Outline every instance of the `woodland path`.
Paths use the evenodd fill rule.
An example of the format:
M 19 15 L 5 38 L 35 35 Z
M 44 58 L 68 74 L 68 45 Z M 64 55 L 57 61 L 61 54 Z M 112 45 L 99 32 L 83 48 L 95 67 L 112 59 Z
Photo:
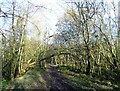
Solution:
M 79 89 L 77 89 L 70 85 L 70 83 L 67 83 L 66 80 L 67 80 L 63 75 L 63 74 L 57 71 L 56 66 L 50 66 L 46 69 L 48 70 L 43 70 L 42 69 L 41 74 L 43 78 L 46 82 L 46 83 L 48 90 L 53 91 L 79 91 Z

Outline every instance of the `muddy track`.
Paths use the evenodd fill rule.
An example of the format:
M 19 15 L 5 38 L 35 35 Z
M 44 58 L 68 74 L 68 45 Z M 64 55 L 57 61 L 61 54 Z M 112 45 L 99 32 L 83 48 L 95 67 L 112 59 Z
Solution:
M 53 91 L 79 91 L 79 90 L 70 85 L 71 84 L 66 82 L 66 78 L 60 73 L 57 71 L 55 66 L 50 66 L 50 68 L 49 66 L 47 70 L 42 70 L 41 73 L 42 76 L 46 82 L 46 83 L 48 90 Z

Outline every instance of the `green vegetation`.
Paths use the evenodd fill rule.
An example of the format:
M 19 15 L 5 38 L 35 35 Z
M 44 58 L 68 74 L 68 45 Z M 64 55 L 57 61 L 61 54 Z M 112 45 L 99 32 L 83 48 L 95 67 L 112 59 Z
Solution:
M 43 6 L 37 6 L 31 3 L 26 1 L 24 3 L 16 2 L 14 0 L 8 3 L 1 4 L 0 13 L 1 13 L 0 17 L 3 21 L 3 27 L 0 27 L 0 60 L 1 63 L 0 68 L 2 68 L 2 90 L 9 89 L 24 89 L 22 90 L 29 89 L 48 89 L 47 84 L 53 80 L 54 86 L 50 88 L 59 88 L 54 84 L 59 85 L 58 83 L 62 84 L 61 87 L 63 86 L 67 88 L 74 86 L 76 88 L 80 89 L 97 90 L 101 90 L 103 89 L 108 90 L 112 89 L 113 90 L 120 90 L 120 78 L 119 80 L 120 74 L 120 31 L 118 28 L 118 20 L 116 14 L 116 7 L 114 3 L 108 5 L 104 2 L 98 2 L 94 0 L 85 0 L 82 2 L 77 2 L 77 1 L 65 3 L 66 7 L 63 15 L 58 19 L 56 26 L 56 32 L 51 36 L 47 29 L 51 30 L 48 26 L 45 28 L 47 32 L 43 33 L 40 26 L 41 22 L 33 18 L 34 14 L 42 8 L 47 9 Z M 110 13 L 110 8 L 114 13 L 114 18 Z M 49 74 L 50 78 L 44 75 L 42 78 L 42 74 Z M 60 79 L 64 78 L 65 82 Z M 54 65 L 58 67 L 55 67 L 50 67 Z M 42 72 L 43 69 L 46 73 Z M 55 70 L 57 68 L 58 72 Z
M 8 81 L 6 80 L 2 80 L 2 89 L 4 90 L 8 84 Z
M 88 90 L 93 90 L 91 91 L 96 90 L 94 91 L 98 90 L 102 91 L 103 90 L 109 91 L 107 90 L 111 90 L 115 89 L 113 90 L 116 91 L 120 89 L 120 83 L 119 79 L 120 75 L 118 72 L 119 76 L 115 74 L 117 73 L 116 72 L 111 74 L 110 73 L 106 73 L 106 76 L 102 75 L 103 76 L 92 75 L 94 74 L 87 76 L 89 75 L 86 75 L 82 73 L 78 74 L 80 73 L 77 73 L 75 69 L 73 70 L 71 70 L 71 67 L 62 66 L 58 66 L 60 67 L 57 67 L 58 71 L 59 71 L 63 73 L 67 80 L 66 79 L 67 83 L 68 83 L 73 86 L 80 89 L 85 90 L 85 89 Z
M 80 73 L 80 69 L 76 69 L 75 67 L 67 66 L 57 66 L 57 70 L 60 71 L 69 72 L 69 71 L 77 73 Z
M 13 81 L 11 81 L 8 85 L 6 89 L 15 89 L 13 90 L 18 89 L 25 89 L 23 90 L 28 89 L 46 89 L 46 85 L 44 84 L 46 84 L 44 80 L 41 76 L 41 73 L 39 69 L 34 69 L 32 70 L 31 70 L 25 73 L 24 76 L 22 76 L 18 78 L 17 78 Z

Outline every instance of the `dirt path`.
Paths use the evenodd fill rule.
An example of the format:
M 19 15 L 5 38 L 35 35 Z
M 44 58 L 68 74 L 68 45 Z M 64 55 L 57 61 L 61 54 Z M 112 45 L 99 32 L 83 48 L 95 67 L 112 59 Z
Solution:
M 76 89 L 69 84 L 71 83 L 67 83 L 65 78 L 62 74 L 57 71 L 55 66 L 49 66 L 47 72 L 46 70 L 42 70 L 41 73 L 42 76 L 46 82 L 46 83 L 48 90 L 53 91 L 78 91 L 80 90 Z

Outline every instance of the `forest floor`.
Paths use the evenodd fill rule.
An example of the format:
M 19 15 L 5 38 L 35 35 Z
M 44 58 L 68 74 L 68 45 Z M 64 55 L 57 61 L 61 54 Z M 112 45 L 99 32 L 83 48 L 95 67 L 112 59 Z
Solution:
M 49 66 L 47 70 L 43 70 L 42 69 L 41 74 L 43 78 L 46 82 L 46 84 L 47 88 L 51 91 L 78 91 L 80 90 L 74 87 L 69 83 L 67 82 L 65 77 L 64 77 L 62 73 L 58 72 L 55 66 Z
M 99 91 L 107 90 L 105 91 L 111 90 L 116 91 L 120 91 L 120 83 L 118 78 L 118 82 L 110 80 L 106 80 L 101 78 L 91 77 L 93 76 L 86 76 L 88 75 L 73 72 L 64 70 L 59 70 L 59 68 L 58 67 L 54 65 L 50 65 L 45 69 L 34 69 L 27 72 L 24 76 L 17 78 L 13 81 L 11 81 L 8 85 L 6 89 L 13 89 L 13 91 L 17 89 L 22 89 L 22 91 L 24 90 L 24 91 L 29 89 L 31 91 L 31 89 L 34 89 L 38 91 L 81 91 L 85 90 L 94 91 L 101 90 Z
M 16 78 L 14 81 L 9 82 L 8 87 L 7 85 L 6 89 L 10 89 L 14 90 L 21 89 L 22 91 L 34 89 L 34 90 L 45 91 L 79 91 L 78 89 L 74 87 L 70 84 L 66 82 L 66 78 L 64 77 L 62 73 L 57 71 L 56 66 L 48 66 L 48 68 L 44 69 L 34 69 L 30 71 L 27 72 L 24 76 Z
M 100 90 L 101 91 L 105 90 L 106 91 L 111 90 L 116 91 L 120 91 L 120 85 L 119 78 L 118 76 L 118 80 L 112 79 L 114 80 L 107 79 L 100 77 L 94 77 L 90 75 L 86 75 L 81 73 L 77 73 L 67 70 L 63 68 L 63 70 L 59 70 L 61 69 L 57 66 L 52 66 L 54 65 L 50 66 L 46 69 L 48 70 L 42 70 L 41 73 L 43 78 L 46 82 L 47 89 L 48 87 L 50 91 L 52 91 L 50 90 L 54 91 L 52 90 L 57 91 L 55 90 L 60 91 L 81 91 L 85 90 L 90 91 L 96 91 Z M 110 78 L 109 74 L 107 78 Z M 117 81 L 119 82 L 116 82 Z

